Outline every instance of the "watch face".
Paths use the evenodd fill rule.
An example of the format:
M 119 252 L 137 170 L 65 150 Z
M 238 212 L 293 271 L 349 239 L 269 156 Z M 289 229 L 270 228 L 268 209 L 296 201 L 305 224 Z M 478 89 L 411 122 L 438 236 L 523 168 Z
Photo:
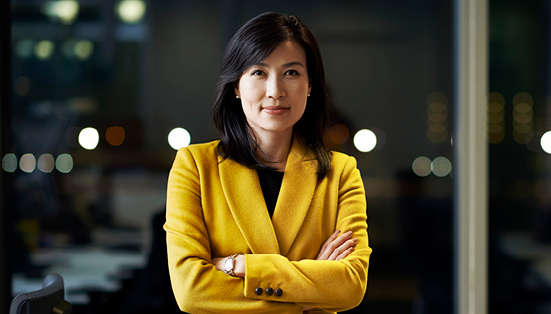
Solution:
M 233 270 L 233 259 L 229 258 L 227 259 L 226 260 L 224 265 L 224 269 L 225 271 L 229 271 Z

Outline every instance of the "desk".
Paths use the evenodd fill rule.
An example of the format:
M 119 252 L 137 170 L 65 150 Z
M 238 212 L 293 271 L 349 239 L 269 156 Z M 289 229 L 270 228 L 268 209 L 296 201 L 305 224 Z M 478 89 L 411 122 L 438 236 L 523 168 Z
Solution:
M 147 262 L 147 254 L 143 252 L 135 253 L 122 250 L 116 251 L 96 244 L 91 246 L 73 247 L 65 247 L 41 249 L 31 255 L 31 260 L 34 265 L 41 266 L 48 266 L 44 271 L 44 276 L 55 271 L 63 277 L 66 295 L 66 300 L 73 304 L 85 304 L 89 301 L 85 291 L 92 290 L 110 292 L 116 292 L 121 288 L 118 273 L 130 268 L 144 268 Z M 40 289 L 42 285 L 43 278 L 27 278 L 19 274 L 15 274 L 12 281 L 12 290 L 14 295 Z

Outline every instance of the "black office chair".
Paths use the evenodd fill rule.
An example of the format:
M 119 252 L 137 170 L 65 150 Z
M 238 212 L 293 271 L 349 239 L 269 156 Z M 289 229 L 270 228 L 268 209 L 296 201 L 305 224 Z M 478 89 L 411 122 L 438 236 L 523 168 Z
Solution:
M 42 289 L 27 293 L 22 293 L 15 297 L 11 304 L 9 314 L 72 314 L 72 305 L 68 302 L 64 300 L 64 288 L 63 279 L 58 273 L 52 273 L 45 278 L 43 282 Z

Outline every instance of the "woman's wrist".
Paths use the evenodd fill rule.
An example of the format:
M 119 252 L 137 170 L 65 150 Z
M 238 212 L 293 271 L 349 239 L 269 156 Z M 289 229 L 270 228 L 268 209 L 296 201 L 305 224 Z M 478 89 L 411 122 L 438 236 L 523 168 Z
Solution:
M 240 254 L 235 258 L 234 271 L 235 276 L 244 278 L 246 273 L 245 256 L 242 254 Z
M 235 254 L 237 255 L 226 256 L 228 257 L 214 258 L 212 259 L 212 263 L 216 269 L 225 273 L 231 276 L 240 277 L 245 278 L 245 258 L 243 254 Z

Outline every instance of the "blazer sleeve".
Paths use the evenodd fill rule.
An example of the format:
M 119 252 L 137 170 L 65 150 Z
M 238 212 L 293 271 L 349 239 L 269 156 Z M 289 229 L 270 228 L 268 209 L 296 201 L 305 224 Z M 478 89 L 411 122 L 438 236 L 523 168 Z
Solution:
M 272 254 L 246 254 L 245 296 L 249 298 L 274 300 L 266 294 L 256 295 L 254 291 L 257 286 L 277 286 L 283 291 L 283 295 L 275 300 L 283 302 L 292 302 L 305 306 L 331 311 L 341 311 L 350 309 L 361 303 L 366 291 L 369 259 L 372 250 L 369 246 L 367 231 L 366 199 L 362 179 L 353 157 L 348 157 L 343 170 L 339 179 L 338 200 L 338 208 L 336 228 L 343 232 L 351 230 L 358 241 L 352 254 L 339 261 L 319 261 L 313 260 L 289 261 L 286 257 Z
M 290 302 L 276 302 L 246 297 L 243 293 L 243 278 L 232 277 L 216 269 L 211 262 L 211 255 L 209 241 L 209 236 L 204 223 L 201 202 L 201 179 L 197 164 L 188 148 L 182 148 L 178 153 L 169 175 L 167 191 L 167 211 L 166 222 L 164 227 L 167 233 L 167 244 L 170 278 L 177 303 L 182 311 L 198 314 L 203 313 L 302 313 L 302 307 Z

